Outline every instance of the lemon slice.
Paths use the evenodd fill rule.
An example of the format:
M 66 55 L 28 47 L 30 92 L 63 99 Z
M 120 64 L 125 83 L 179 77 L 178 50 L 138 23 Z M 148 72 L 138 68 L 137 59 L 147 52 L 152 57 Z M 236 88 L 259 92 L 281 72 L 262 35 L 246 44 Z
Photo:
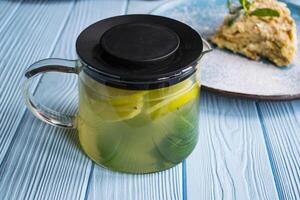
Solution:
M 85 91 L 88 95 L 91 98 L 103 100 L 108 100 L 110 101 L 112 105 L 122 105 L 130 103 L 143 96 L 147 93 L 147 91 L 131 90 L 122 89 L 118 88 L 111 87 L 107 85 L 100 83 L 96 81 L 84 74 L 82 74 L 80 78 L 81 78 L 80 82 L 84 87 Z
M 166 114 L 171 112 L 179 108 L 194 99 L 198 97 L 200 92 L 198 83 L 196 83 L 190 87 L 190 83 L 186 82 L 184 87 L 182 88 L 172 96 L 163 100 L 159 101 L 156 101 L 156 103 L 150 106 L 146 111 L 147 115 L 148 114 L 152 116 L 150 117 L 155 119 Z
M 191 79 L 187 79 L 177 84 L 172 86 L 159 89 L 148 91 L 150 92 L 146 93 L 146 98 L 150 101 L 163 100 L 171 96 L 175 96 L 183 92 L 184 91 L 189 89 L 193 85 L 193 81 Z
M 84 84 L 80 84 L 80 96 L 81 94 L 80 103 L 80 114 L 91 119 L 89 120 L 94 122 L 92 124 L 98 123 L 104 121 L 109 122 L 113 122 L 125 120 L 130 119 L 138 115 L 142 110 L 144 103 L 143 96 L 142 92 L 138 94 L 134 93 L 130 96 L 113 98 L 112 97 L 108 98 L 100 95 L 102 91 L 95 91 L 90 88 Z
M 144 102 L 144 96 L 148 91 L 123 90 L 125 89 L 114 88 L 100 83 L 90 78 L 85 75 L 82 75 L 80 85 L 80 89 L 83 96 L 85 106 L 90 110 L 91 115 L 97 119 L 114 122 L 115 121 L 120 121 L 130 119 L 141 113 Z
M 142 112 L 143 102 L 142 100 L 126 105 L 120 106 L 114 106 L 108 101 L 94 101 L 87 106 L 86 107 L 86 111 L 82 112 L 87 112 L 88 111 L 90 116 L 94 118 L 92 121 L 96 120 L 101 121 L 105 121 L 114 122 L 126 120 L 133 118 Z

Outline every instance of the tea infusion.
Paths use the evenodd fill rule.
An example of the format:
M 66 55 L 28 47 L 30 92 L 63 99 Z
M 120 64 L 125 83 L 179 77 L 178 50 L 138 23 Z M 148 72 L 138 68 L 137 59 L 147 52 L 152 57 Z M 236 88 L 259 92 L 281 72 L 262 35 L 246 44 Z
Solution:
M 173 86 L 159 89 L 139 91 L 118 89 L 104 85 L 92 79 L 81 72 L 79 84 L 80 93 L 79 102 L 79 115 L 77 119 L 80 141 L 83 148 L 92 159 L 99 164 L 110 169 L 127 172 L 136 172 L 140 173 L 160 171 L 171 167 L 180 162 L 191 153 L 197 143 L 198 137 L 199 99 L 200 85 L 196 80 L 195 74 L 187 79 Z

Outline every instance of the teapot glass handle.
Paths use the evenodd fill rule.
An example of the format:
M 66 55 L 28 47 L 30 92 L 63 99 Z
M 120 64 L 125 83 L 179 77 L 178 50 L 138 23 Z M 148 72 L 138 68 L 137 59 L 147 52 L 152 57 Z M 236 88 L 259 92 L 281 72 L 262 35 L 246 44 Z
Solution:
M 205 48 L 207 49 L 203 50 L 201 55 L 200 58 L 202 58 L 202 56 L 212 51 L 213 51 L 213 49 L 207 40 L 206 40 L 202 38 L 203 44 L 203 46 L 207 47 Z
M 26 104 L 30 111 L 38 118 L 43 121 L 47 123 L 58 127 L 69 128 L 76 128 L 76 123 L 75 116 L 63 114 L 59 112 L 53 110 L 37 102 L 32 94 L 29 90 L 30 83 L 34 77 L 40 74 L 50 72 L 54 72 L 73 73 L 78 74 L 82 65 L 79 60 L 71 60 L 52 58 L 41 60 L 33 64 L 26 70 L 25 75 L 27 79 L 23 85 L 23 93 Z

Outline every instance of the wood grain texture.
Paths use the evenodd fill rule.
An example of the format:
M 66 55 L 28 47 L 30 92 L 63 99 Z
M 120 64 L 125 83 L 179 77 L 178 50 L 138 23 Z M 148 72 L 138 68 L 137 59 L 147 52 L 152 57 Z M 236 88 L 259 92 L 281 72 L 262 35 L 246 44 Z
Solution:
M 268 147 L 269 153 L 272 163 L 273 171 L 276 179 L 277 187 L 281 199 L 300 199 L 300 125 L 300 101 L 295 101 L 291 102 L 275 102 L 277 103 L 263 102 L 259 103 L 258 106 L 264 129 L 265 129 L 265 136 L 266 146 Z
M 34 118 L 35 117 L 27 110 L 19 126 L 13 124 L 17 129 L 11 133 L 15 135 L 0 166 L 0 199 L 85 199 L 86 192 L 91 170 L 92 163 L 84 154 L 80 149 L 76 131 L 68 131 L 61 129 L 52 127 Z M 51 8 L 42 12 L 35 12 L 34 18 L 30 20 L 38 21 L 51 14 L 53 23 L 65 23 L 60 31 L 54 28 L 44 30 L 45 26 L 49 26 L 50 21 L 44 20 L 49 24 L 39 24 L 34 28 L 38 29 L 50 39 L 55 35 L 59 41 L 50 40 L 39 46 L 43 52 L 52 47 L 55 49 L 50 53 L 42 57 L 50 57 L 77 58 L 75 51 L 75 41 L 80 31 L 90 24 L 103 18 L 116 14 L 120 14 L 124 7 L 123 0 L 114 1 L 114 4 L 109 1 L 88 0 L 90 1 L 78 1 L 73 7 L 71 1 L 63 1 L 63 4 L 59 1 L 51 1 L 31 5 L 32 11 L 44 7 Z M 42 102 L 57 110 L 64 110 L 73 113 L 76 109 L 76 76 L 68 75 L 63 76 L 55 74 L 50 74 L 43 77 L 35 93 Z M 35 49 L 30 46 L 23 44 L 32 55 Z M 30 13 L 21 12 L 23 18 L 27 18 Z M 17 98 L 9 93 L 3 97 Z M 73 8 L 71 14 L 68 9 L 62 5 L 67 5 L 67 8 Z M 58 13 L 66 13 L 66 15 L 57 17 Z M 25 108 L 21 99 L 19 107 Z M 20 108 L 15 108 L 21 114 Z M 22 69 L 19 75 L 23 75 Z M 9 122 L 7 117 L 5 123 Z M 26 32 L 26 36 L 31 34 Z M 24 49 L 19 49 L 19 51 L 24 51 Z M 8 112 L 6 117 L 10 116 Z
M 35 61 L 45 57 L 49 57 L 55 45 L 59 35 L 63 28 L 72 7 L 72 2 L 58 2 L 49 4 L 41 3 L 41 1 L 32 1 L 28 2 L 23 2 L 18 9 L 10 19 L 5 28 L 0 31 L 0 47 L 1 45 L 0 54 L 0 79 L 1 83 L 0 88 L 0 164 L 3 159 L 25 110 L 21 95 L 21 87 L 23 79 L 23 73 L 27 66 Z
M 11 19 L 13 15 L 14 17 L 15 12 L 17 11 L 21 4 L 21 1 L 14 2 L 6 1 L 0 1 L 0 11 L 1 9 L 0 16 L 0 32 L 6 28 L 7 24 L 9 24 L 9 23 Z
M 124 200 L 175 200 L 182 199 L 182 183 L 181 179 L 182 173 L 181 167 L 177 166 L 169 170 L 157 173 L 148 174 L 142 175 L 134 175 L 122 174 L 106 170 L 94 164 L 94 170 L 92 175 L 91 182 L 89 189 L 89 194 L 88 199 L 92 200 L 102 199 L 117 200 L 121 199 Z
M 283 1 L 288 2 L 298 5 L 300 5 L 300 2 L 297 0 L 285 0 Z
M 238 100 L 219 96 L 203 91 L 201 100 L 200 127 L 200 134 L 198 146 L 186 162 L 187 178 L 187 195 L 188 199 L 268 199 L 273 200 L 278 198 L 270 164 L 264 142 L 263 135 L 254 101 Z
M 129 3 L 128 9 L 128 13 L 133 14 L 147 14 L 151 12 L 153 10 L 161 5 L 165 4 L 167 2 L 171 0 L 142 0 L 144 1 L 138 0 L 130 0 Z
M 225 98 L 204 92 L 201 101 L 200 141 L 195 151 L 184 164 L 160 173 L 144 175 L 127 175 L 108 171 L 92 163 L 80 149 L 76 131 L 68 131 L 46 125 L 33 117 L 24 107 L 19 88 L 21 84 L 24 69 L 30 64 L 37 60 L 48 57 L 77 58 L 75 51 L 75 41 L 78 34 L 84 27 L 103 18 L 124 13 L 128 9 L 128 13 L 147 13 L 162 1 L 141 2 L 134 0 L 127 6 L 127 0 L 98 0 L 78 1 L 73 6 L 73 1 L 32 1 L 0 1 L 0 57 L 0 78 L 1 82 L 0 89 L 0 199 L 141 199 L 186 199 L 226 199 L 299 199 L 299 142 L 300 102 L 280 104 L 260 103 L 258 112 L 263 122 L 263 128 L 259 123 L 255 102 Z M 70 113 L 76 112 L 76 75 L 59 75 L 54 73 L 43 77 L 36 93 L 41 101 L 52 108 Z

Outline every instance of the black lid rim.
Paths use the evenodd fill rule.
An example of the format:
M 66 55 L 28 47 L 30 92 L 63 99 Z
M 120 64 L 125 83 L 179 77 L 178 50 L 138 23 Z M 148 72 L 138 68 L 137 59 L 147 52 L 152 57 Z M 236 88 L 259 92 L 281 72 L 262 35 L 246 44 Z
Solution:
M 120 81 L 129 82 L 141 82 L 148 83 L 155 82 L 163 80 L 167 80 L 171 78 L 179 78 L 184 74 L 188 72 L 193 70 L 196 66 L 199 61 L 200 57 L 197 60 L 178 70 L 163 74 L 160 74 L 160 76 L 154 75 L 148 75 L 146 79 L 145 77 L 140 78 L 138 77 L 134 79 L 127 79 L 123 77 L 119 76 L 115 74 L 109 74 L 94 68 L 87 63 L 86 64 L 83 60 L 79 59 L 83 66 L 91 72 L 99 74 L 102 77 L 106 77 L 109 79 L 115 79 Z
M 196 66 L 197 62 L 191 66 L 186 68 L 186 70 L 183 70 L 182 73 L 178 74 L 174 76 L 164 77 L 157 79 L 147 80 L 149 81 L 142 80 L 128 81 L 119 79 L 119 77 L 104 74 L 100 73 L 95 73 L 94 69 L 87 65 L 83 65 L 82 71 L 88 75 L 90 77 L 98 82 L 108 86 L 122 89 L 135 90 L 150 90 L 163 88 L 172 86 L 185 80 L 192 76 L 197 70 Z
M 81 60 L 84 65 L 84 70 L 89 76 L 98 81 L 107 85 L 114 87 L 127 89 L 134 90 L 141 90 L 154 89 L 166 87 L 173 85 L 180 82 L 189 77 L 196 71 L 196 65 L 201 56 L 203 49 L 203 45 L 201 36 L 193 29 L 187 25 L 183 23 L 176 20 L 165 17 L 155 15 L 139 14 L 133 14 L 135 15 L 117 16 L 113 17 L 102 20 L 91 25 L 83 31 L 81 33 L 77 39 L 76 46 L 77 53 Z M 199 45 L 195 51 L 193 59 L 186 59 L 190 61 L 183 64 L 177 67 L 178 69 L 166 73 L 154 74 L 149 73 L 142 76 L 134 76 L 127 72 L 126 74 L 119 74 L 112 71 L 105 71 L 95 67 L 93 62 L 89 62 L 90 60 L 86 59 L 86 57 L 81 54 L 82 52 L 80 45 L 82 35 L 92 27 L 98 24 L 118 18 L 124 18 L 124 17 L 128 18 L 133 17 L 137 18 L 140 17 L 148 17 L 167 20 L 172 21 L 184 27 L 193 34 L 198 36 L 197 41 Z

